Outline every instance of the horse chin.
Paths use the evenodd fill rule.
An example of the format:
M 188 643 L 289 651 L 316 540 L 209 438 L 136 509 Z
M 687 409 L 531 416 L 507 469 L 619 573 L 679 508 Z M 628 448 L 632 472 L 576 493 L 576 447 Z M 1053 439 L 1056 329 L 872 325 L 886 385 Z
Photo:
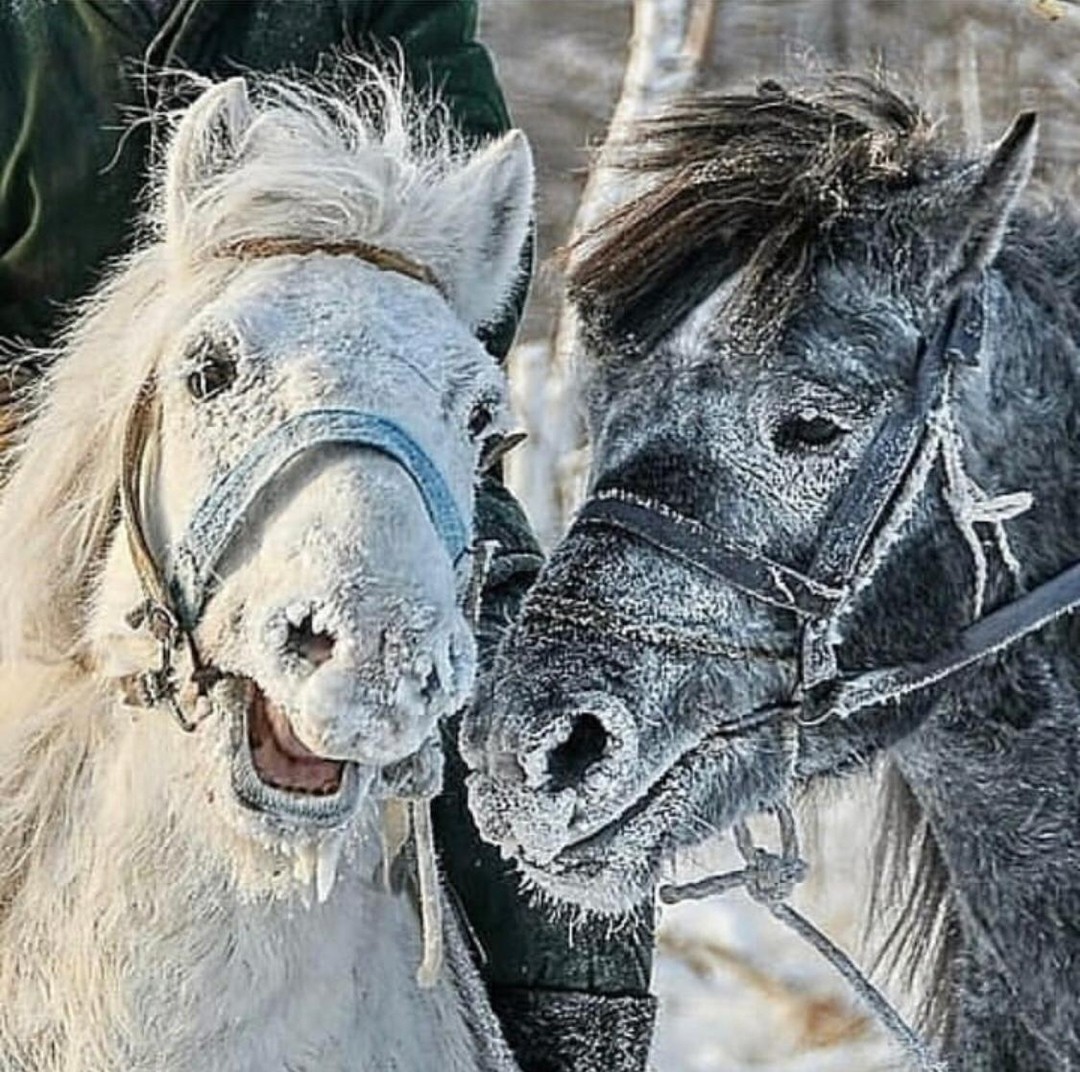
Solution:
M 632 913 L 644 902 L 652 900 L 661 872 L 662 849 L 654 845 L 636 845 L 633 839 L 615 836 L 611 842 L 622 842 L 611 856 L 595 855 L 572 845 L 548 863 L 533 862 L 525 853 L 519 856 L 517 862 L 523 886 L 540 903 L 557 911 L 567 906 L 589 914 L 610 917 L 621 917 Z
M 546 899 L 569 904 L 591 913 L 608 916 L 620 916 L 632 911 L 644 901 L 652 899 L 663 872 L 664 862 L 673 852 L 672 831 L 682 825 L 674 811 L 683 810 L 664 798 L 662 778 L 606 824 L 586 836 L 565 845 L 551 858 L 544 860 L 531 856 L 527 848 L 518 848 L 520 870 L 527 885 Z
M 352 761 L 320 757 L 305 746 L 296 736 L 283 709 L 271 701 L 258 683 L 249 678 L 235 677 L 228 682 L 226 706 L 229 723 L 232 792 L 241 806 L 282 833 L 299 835 L 320 830 L 343 827 L 353 819 L 375 776 L 376 770 Z

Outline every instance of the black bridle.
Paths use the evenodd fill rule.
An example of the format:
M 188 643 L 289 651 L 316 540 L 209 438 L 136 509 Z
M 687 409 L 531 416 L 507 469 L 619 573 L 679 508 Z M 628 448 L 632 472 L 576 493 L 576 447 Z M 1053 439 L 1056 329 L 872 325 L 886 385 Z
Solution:
M 951 385 L 957 366 L 977 366 L 985 321 L 981 288 L 969 288 L 951 301 L 934 335 L 920 342 L 914 394 L 906 407 L 888 415 L 875 435 L 819 539 L 810 567 L 804 572 L 730 540 L 725 535 L 666 506 L 621 490 L 604 491 L 588 501 L 578 514 L 573 529 L 597 527 L 621 532 L 708 576 L 732 586 L 756 600 L 794 614 L 801 623 L 799 679 L 795 699 L 801 707 L 804 725 L 839 717 L 919 691 L 1011 645 L 1080 606 L 1080 562 L 1072 565 L 1053 579 L 982 616 L 982 590 L 977 593 L 975 620 L 960 632 L 953 644 L 929 659 L 846 674 L 839 668 L 836 651 L 840 641 L 839 623 L 887 557 L 895 534 L 924 490 L 932 469 L 958 445 L 951 420 Z M 1011 559 L 1000 523 L 1028 509 L 1030 496 L 1019 494 L 983 502 L 994 508 L 966 523 L 984 522 L 994 526 L 998 547 L 1008 564 Z

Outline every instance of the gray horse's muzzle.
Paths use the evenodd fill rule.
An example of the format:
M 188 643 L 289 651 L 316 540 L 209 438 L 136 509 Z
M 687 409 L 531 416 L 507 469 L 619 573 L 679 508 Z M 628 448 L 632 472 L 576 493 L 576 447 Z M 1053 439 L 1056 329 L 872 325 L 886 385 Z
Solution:
M 462 752 L 474 772 L 470 780 L 470 800 L 482 836 L 511 853 L 523 849 L 531 859 L 541 863 L 549 861 L 568 844 L 587 831 L 590 816 L 609 814 L 618 803 L 625 787 L 634 781 L 639 759 L 638 730 L 627 707 L 616 696 L 597 690 L 585 690 L 564 698 L 558 708 L 537 708 L 514 699 L 508 708 L 497 693 L 492 698 L 496 707 L 485 710 L 483 702 L 467 721 L 462 738 Z M 500 717 L 499 728 L 492 730 L 490 716 Z M 504 715 L 509 709 L 515 713 L 511 722 Z

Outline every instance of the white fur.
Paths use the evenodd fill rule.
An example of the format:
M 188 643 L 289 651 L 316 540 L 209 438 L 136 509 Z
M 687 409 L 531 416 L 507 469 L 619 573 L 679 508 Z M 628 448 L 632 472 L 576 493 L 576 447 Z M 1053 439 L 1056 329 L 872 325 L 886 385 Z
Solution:
M 228 729 L 220 717 L 184 736 L 162 711 L 127 708 L 118 701 L 116 676 L 149 665 L 153 647 L 123 622 L 140 593 L 115 513 L 123 429 L 136 392 L 152 370 L 157 373 L 162 417 L 148 502 L 152 543 L 164 559 L 207 489 L 262 435 L 289 414 L 323 405 L 372 409 L 404 424 L 444 471 L 465 518 L 471 519 L 475 448 L 464 429 L 477 398 L 500 399 L 501 379 L 469 330 L 497 313 L 512 283 L 531 208 L 528 149 L 516 134 L 469 158 L 450 134 L 439 134 L 383 77 L 355 70 L 364 107 L 280 82 L 249 88 L 238 79 L 210 88 L 177 122 L 151 222 L 160 239 L 134 256 L 88 304 L 39 393 L 38 407 L 0 505 L 0 1069 L 46 1072 L 138 1070 L 472 1070 L 511 1067 L 503 1044 L 478 1037 L 487 1023 L 472 966 L 459 954 L 431 991 L 414 984 L 421 953 L 417 914 L 408 899 L 379 888 L 378 800 L 368 799 L 322 849 L 314 831 L 265 823 L 239 807 L 230 790 Z M 310 749 L 374 766 L 411 754 L 472 685 L 472 640 L 455 602 L 455 576 L 415 489 L 400 468 L 368 450 L 312 455 L 262 504 L 220 567 L 220 585 L 198 630 L 202 649 L 224 669 L 256 679 Z M 430 287 L 347 256 L 276 257 L 247 263 L 220 254 L 231 242 L 256 236 L 365 241 L 403 252 L 434 269 L 450 301 Z M 198 404 L 186 392 L 193 346 L 213 336 L 236 340 L 239 376 L 226 397 Z M 281 635 L 299 606 L 311 606 L 336 640 L 332 660 L 312 671 L 282 656 Z M 435 699 L 421 700 L 410 683 L 436 665 L 444 667 Z

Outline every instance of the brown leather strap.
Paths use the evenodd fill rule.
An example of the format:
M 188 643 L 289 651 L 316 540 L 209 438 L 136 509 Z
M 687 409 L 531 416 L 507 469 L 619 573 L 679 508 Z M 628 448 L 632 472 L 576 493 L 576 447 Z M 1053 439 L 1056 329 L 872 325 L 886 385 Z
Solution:
M 404 254 L 359 240 L 331 241 L 294 237 L 268 237 L 243 239 L 222 247 L 217 255 L 247 260 L 289 255 L 302 256 L 320 252 L 332 256 L 354 256 L 382 270 L 396 272 L 431 286 L 444 297 L 448 295 L 440 280 L 428 266 L 416 261 Z
M 121 676 L 119 680 L 121 694 L 127 704 L 148 707 L 167 706 L 185 731 L 191 732 L 198 724 L 182 708 L 179 700 L 173 658 L 181 644 L 186 645 L 192 668 L 191 679 L 201 692 L 220 675 L 216 669 L 203 663 L 191 629 L 179 616 L 161 565 L 150 548 L 143 517 L 142 498 L 146 448 L 158 422 L 157 377 L 152 372 L 141 386 L 130 411 L 124 433 L 119 494 L 121 514 L 131 557 L 144 597 L 144 601 L 127 616 L 128 624 L 134 629 L 144 629 L 158 642 L 160 657 L 159 667 Z
M 171 612 L 171 600 L 163 573 L 149 546 L 142 514 L 142 479 L 146 447 L 158 420 L 157 376 L 152 372 L 141 386 L 130 411 L 125 429 L 121 462 L 120 499 L 121 514 L 125 528 L 131 558 L 145 596 L 149 602 Z

